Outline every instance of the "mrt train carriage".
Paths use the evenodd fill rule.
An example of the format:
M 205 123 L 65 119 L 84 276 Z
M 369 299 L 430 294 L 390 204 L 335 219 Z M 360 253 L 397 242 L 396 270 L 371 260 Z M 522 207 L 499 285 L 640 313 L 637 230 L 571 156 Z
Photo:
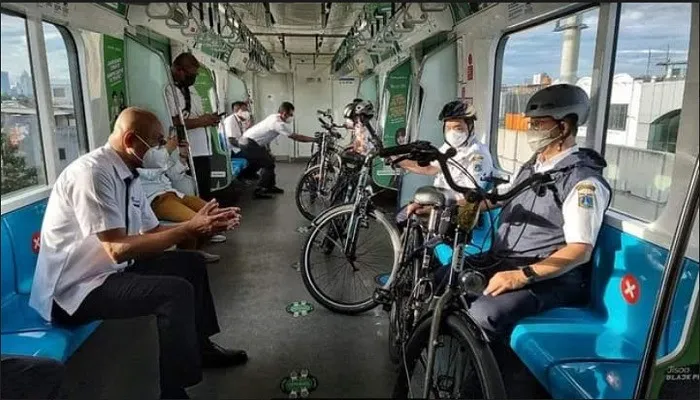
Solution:
M 174 85 L 170 65 L 180 53 L 189 52 L 201 63 L 194 86 L 204 112 L 231 116 L 234 101 L 247 104 L 253 125 L 276 113 L 282 101 L 294 104 L 293 132 L 324 139 L 308 145 L 278 135 L 268 147 L 276 162 L 277 184 L 286 192 L 267 200 L 251 196 L 254 181 L 243 177 L 250 160 L 230 149 L 223 123 L 206 128 L 212 196 L 229 196 L 244 216 L 239 228 L 226 232 L 226 243 L 208 244 L 205 251 L 221 256 L 218 262 L 206 265 L 221 326 L 216 342 L 245 349 L 251 358 L 244 366 L 204 371 L 203 381 L 187 390 L 191 398 L 358 397 L 389 398 L 408 369 L 403 361 L 392 362 L 388 346 L 392 314 L 370 296 L 362 311 L 348 315 L 324 304 L 304 277 L 305 260 L 301 250 L 331 211 L 330 205 L 307 219 L 298 210 L 295 191 L 308 168 L 329 166 L 325 173 L 342 175 L 350 161 L 314 161 L 321 145 L 346 149 L 354 134 L 343 126 L 343 108 L 357 98 L 371 102 L 375 112 L 369 124 L 380 148 L 424 141 L 440 148 L 445 139 L 438 115 L 445 103 L 460 99 L 476 110 L 475 133 L 492 155 L 495 173 L 511 180 L 532 154 L 526 139 L 528 99 L 540 89 L 563 82 L 582 88 L 590 99 L 589 117 L 576 136 L 577 145 L 598 151 L 608 163 L 604 171 L 612 196 L 592 256 L 589 304 L 555 309 L 518 321 L 507 338 L 497 343 L 481 334 L 465 310 L 457 314 L 467 341 L 457 345 L 475 358 L 469 366 L 481 379 L 435 374 L 430 387 L 410 390 L 409 397 L 449 397 L 455 384 L 488 386 L 468 396 L 488 398 L 697 398 L 700 383 L 698 246 L 698 57 L 698 3 L 309 3 L 1 3 L 2 99 L 2 383 L 39 385 L 48 381 L 10 382 L 4 359 L 15 356 L 54 360 L 64 367 L 57 391 L 59 398 L 146 398 L 158 396 L 158 340 L 153 317 L 98 321 L 75 327 L 46 322 L 28 303 L 41 241 L 42 224 L 53 184 L 71 162 L 105 144 L 120 111 L 133 105 L 156 114 L 165 130 L 191 139 L 180 111 L 174 116 L 165 91 Z M 401 241 L 393 216 L 434 178 L 396 170 L 377 154 L 360 161 L 354 174 L 365 178 L 337 207 L 353 210 L 353 201 L 372 205 L 375 224 L 381 225 L 375 240 L 384 264 L 368 285 L 386 289 L 394 278 Z M 498 219 L 475 226 L 471 243 L 490 237 Z M 432 367 L 450 371 L 459 363 L 438 355 Z M 495 362 L 485 366 L 482 353 L 464 350 L 467 342 L 493 355 Z M 189 177 L 198 177 L 190 152 L 184 151 Z

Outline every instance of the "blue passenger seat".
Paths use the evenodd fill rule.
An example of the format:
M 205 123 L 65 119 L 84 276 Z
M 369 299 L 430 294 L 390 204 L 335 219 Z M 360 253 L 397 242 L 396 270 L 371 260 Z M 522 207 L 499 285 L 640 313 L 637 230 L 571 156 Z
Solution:
M 8 354 L 50 357 L 62 361 L 67 360 L 70 356 L 99 325 L 99 321 L 78 327 L 60 327 L 47 322 L 40 317 L 37 312 L 28 305 L 29 296 L 40 244 L 39 232 L 48 200 L 44 199 L 1 216 L 1 269 L 2 273 L 1 336 L 1 354 Z
M 608 225 L 603 225 L 592 258 L 591 297 L 588 307 L 554 309 L 523 320 L 514 328 L 510 340 L 511 347 L 553 398 L 567 399 L 572 398 L 631 398 L 637 375 L 668 251 Z M 686 259 L 669 320 L 657 356 L 669 354 L 679 342 L 690 301 L 698 276 L 698 263 Z

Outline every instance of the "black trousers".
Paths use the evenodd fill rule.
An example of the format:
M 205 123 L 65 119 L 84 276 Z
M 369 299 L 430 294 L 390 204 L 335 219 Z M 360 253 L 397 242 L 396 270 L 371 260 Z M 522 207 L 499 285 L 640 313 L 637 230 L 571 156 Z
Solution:
M 110 275 L 101 286 L 93 290 L 84 300 L 76 312 L 71 317 L 54 302 L 52 317 L 59 324 L 83 324 L 93 320 L 130 318 L 149 315 L 154 315 L 157 319 L 159 346 L 160 380 L 161 390 L 191 386 L 201 381 L 202 377 L 200 347 L 210 336 L 220 331 L 203 256 L 197 252 L 179 250 L 165 252 L 161 255 L 148 259 L 140 260 L 124 271 Z
M 505 292 L 497 296 L 481 295 L 475 298 L 471 304 L 468 312 L 476 323 L 492 338 L 503 338 L 507 336 L 518 321 L 526 317 L 532 316 L 553 308 L 583 304 L 588 298 L 589 289 L 582 270 L 588 266 L 582 265 L 558 277 L 534 283 L 517 290 Z M 520 259 L 504 257 L 489 252 L 482 255 L 471 256 L 466 259 L 466 265 L 483 273 L 487 280 L 494 276 L 497 272 L 513 270 L 535 263 L 536 259 Z M 436 282 L 445 282 L 449 267 L 440 267 L 436 272 Z
M 60 362 L 50 358 L 14 355 L 2 355 L 0 363 L 1 375 L 1 383 L 0 392 L 3 398 L 10 399 L 53 399 L 58 397 L 59 392 L 65 372 L 65 366 Z
M 246 144 L 241 145 L 241 152 L 238 154 L 250 162 L 246 172 L 246 175 L 258 173 L 259 169 L 261 171 L 260 180 L 258 184 L 259 188 L 268 189 L 276 186 L 275 164 L 275 160 L 268 148 L 260 145 L 256 142 L 254 140 L 248 139 Z
M 193 157 L 193 161 L 199 194 L 199 197 L 207 201 L 211 200 L 211 156 L 199 156 L 197 157 Z

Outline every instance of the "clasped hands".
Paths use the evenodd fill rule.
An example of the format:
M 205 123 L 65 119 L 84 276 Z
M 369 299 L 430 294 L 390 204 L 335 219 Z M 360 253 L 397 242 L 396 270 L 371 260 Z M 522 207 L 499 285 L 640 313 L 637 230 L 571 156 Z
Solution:
M 224 231 L 233 229 L 239 226 L 241 217 L 240 208 L 236 207 L 227 207 L 221 208 L 216 200 L 212 199 L 201 209 L 197 212 L 193 218 L 186 222 L 188 230 L 191 234 L 198 236 L 210 236 Z

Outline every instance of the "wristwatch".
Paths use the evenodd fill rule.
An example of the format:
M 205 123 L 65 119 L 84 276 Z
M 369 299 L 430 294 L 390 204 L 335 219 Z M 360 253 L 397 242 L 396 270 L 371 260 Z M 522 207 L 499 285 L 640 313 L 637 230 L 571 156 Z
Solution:
M 528 265 L 524 267 L 523 266 L 522 270 L 527 279 L 527 283 L 530 284 L 534 282 L 535 282 L 538 277 L 536 273 L 530 265 Z

